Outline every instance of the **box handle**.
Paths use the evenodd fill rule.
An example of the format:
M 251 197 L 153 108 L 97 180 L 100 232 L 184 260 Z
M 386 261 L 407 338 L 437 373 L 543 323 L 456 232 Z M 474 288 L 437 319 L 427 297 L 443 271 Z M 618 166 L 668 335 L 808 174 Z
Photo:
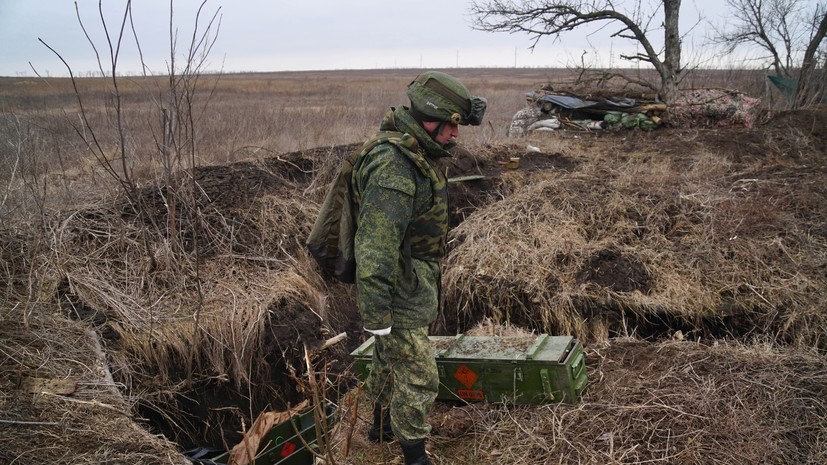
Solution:
M 526 359 L 529 360 L 533 359 L 536 355 L 536 354 L 548 340 L 549 336 L 548 334 L 541 334 L 535 341 L 532 345 L 527 351 L 526 355 Z
M 571 366 L 572 377 L 575 383 L 574 388 L 577 394 L 580 394 L 585 388 L 588 382 L 585 364 L 585 357 L 583 353 L 579 352 L 577 357 L 573 362 Z
M 442 358 L 447 356 L 451 352 L 458 347 L 460 343 L 465 337 L 465 333 L 460 333 L 455 336 L 452 344 L 441 351 L 435 354 L 437 358 Z

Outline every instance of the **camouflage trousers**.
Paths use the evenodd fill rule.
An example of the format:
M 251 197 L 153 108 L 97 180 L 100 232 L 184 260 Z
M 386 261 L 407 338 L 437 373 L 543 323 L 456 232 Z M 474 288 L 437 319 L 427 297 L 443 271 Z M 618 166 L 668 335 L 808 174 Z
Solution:
M 411 441 L 425 438 L 432 428 L 427 421 L 427 416 L 438 393 L 439 381 L 436 362 L 432 346 L 429 340 L 427 327 L 412 329 L 401 329 L 393 328 L 389 335 L 376 337 L 373 353 L 372 368 L 363 387 L 370 398 L 375 402 L 390 409 L 392 430 L 397 438 Z

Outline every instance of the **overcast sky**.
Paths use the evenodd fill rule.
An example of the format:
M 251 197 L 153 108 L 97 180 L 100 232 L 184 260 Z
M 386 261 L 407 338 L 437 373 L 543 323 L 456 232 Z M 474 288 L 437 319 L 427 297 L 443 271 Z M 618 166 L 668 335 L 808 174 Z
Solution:
M 585 50 L 587 64 L 607 67 L 630 66 L 616 57 L 631 44 L 623 40 L 606 38 L 614 29 L 592 34 L 576 31 L 565 36 L 562 41 L 543 38 L 532 53 L 530 37 L 523 34 L 489 33 L 472 30 L 467 0 L 290 0 L 207 0 L 199 24 L 203 28 L 218 9 L 220 29 L 206 69 L 224 72 L 380 68 L 521 67 L 561 67 L 578 63 Z M 0 76 L 34 75 L 29 63 L 42 75 L 67 76 L 66 66 L 37 39 L 41 39 L 62 55 L 77 75 L 97 70 L 95 55 L 78 22 L 74 4 L 71 0 L 0 0 Z M 152 72 L 165 73 L 169 59 L 169 0 L 134 0 L 133 18 L 145 63 Z M 178 31 L 178 49 L 183 53 L 191 38 L 197 9 L 201 2 L 197 0 L 175 0 L 173 22 Z M 108 67 L 108 53 L 96 0 L 77 0 L 80 17 Z M 682 8 L 683 33 L 687 31 L 700 14 L 713 19 L 726 16 L 722 0 L 684 0 Z M 141 72 L 133 35 L 129 30 L 124 38 L 118 68 L 121 73 Z M 115 37 L 123 17 L 125 0 L 104 0 L 104 14 L 109 32 Z M 684 42 L 687 47 L 701 49 L 704 29 L 699 27 Z

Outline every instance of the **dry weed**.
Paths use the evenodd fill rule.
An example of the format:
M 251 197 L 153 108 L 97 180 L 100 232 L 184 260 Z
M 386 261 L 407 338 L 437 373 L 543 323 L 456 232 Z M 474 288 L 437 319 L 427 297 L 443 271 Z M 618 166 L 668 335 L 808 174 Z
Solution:
M 16 312 L 4 305 L 0 310 L 0 325 L 3 337 L 0 341 L 0 378 L 3 388 L 0 392 L 0 404 L 4 413 L 0 423 L 0 440 L 3 444 L 0 456 L 1 463 L 63 463 L 92 464 L 107 463 L 187 464 L 173 444 L 151 434 L 134 421 L 131 410 L 137 399 L 123 390 L 124 386 L 113 381 L 106 356 L 95 333 L 82 325 L 53 314 L 50 310 L 41 307 L 24 326 Z
M 806 250 L 817 250 L 820 238 L 792 228 L 791 205 L 802 203 L 804 192 L 784 182 L 757 179 L 733 173 L 732 163 L 705 151 L 688 163 L 683 158 L 625 152 L 610 172 L 601 154 L 578 154 L 579 166 L 575 172 L 558 175 L 547 172 L 508 173 L 503 176 L 505 197 L 472 215 L 452 232 L 452 248 L 446 270 L 446 313 L 461 326 L 471 324 L 484 316 L 558 334 L 575 334 L 584 339 L 605 337 L 607 327 L 617 328 L 627 320 L 665 325 L 661 333 L 689 326 L 699 332 L 692 337 L 709 337 L 704 328 L 723 326 L 723 331 L 769 333 L 782 340 L 805 346 L 823 346 L 825 321 L 822 309 L 824 278 L 818 271 L 821 258 L 800 253 Z M 816 216 L 812 224 L 825 224 L 822 216 Z

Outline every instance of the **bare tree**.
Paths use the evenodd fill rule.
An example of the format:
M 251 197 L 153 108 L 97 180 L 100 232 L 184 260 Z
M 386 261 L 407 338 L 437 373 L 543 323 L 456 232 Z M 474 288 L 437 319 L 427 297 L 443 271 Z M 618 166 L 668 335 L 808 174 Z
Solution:
M 478 30 L 529 34 L 534 42 L 531 48 L 544 36 L 556 37 L 586 25 L 601 23 L 618 27 L 612 35 L 639 43 L 644 51 L 633 55 L 620 55 L 624 59 L 651 64 L 660 76 L 660 84 L 638 82 L 660 93 L 661 98 L 667 103 L 674 100 L 680 79 L 684 71 L 681 65 L 681 37 L 679 31 L 679 15 L 681 0 L 656 0 L 654 10 L 646 12 L 642 0 L 638 0 L 628 14 L 618 11 L 612 0 L 527 0 L 519 1 L 488 0 L 472 2 L 471 11 L 475 26 Z M 659 51 L 649 37 L 661 29 L 664 35 L 664 46 Z M 657 21 L 662 9 L 662 21 Z
M 193 271 L 198 299 L 195 312 L 195 328 L 199 327 L 203 295 L 201 287 L 199 239 L 203 236 L 202 219 L 197 203 L 199 188 L 191 171 L 197 166 L 197 128 L 213 89 L 209 90 L 201 107 L 197 102 L 202 87 L 198 85 L 220 27 L 220 8 L 211 16 L 203 16 L 207 0 L 202 0 L 196 14 L 194 27 L 181 62 L 177 61 L 178 50 L 178 31 L 173 20 L 174 0 L 169 0 L 169 53 L 166 86 L 158 90 L 159 98 L 150 93 L 158 116 L 158 127 L 152 131 L 155 152 L 150 162 L 160 161 L 165 182 L 159 190 L 166 208 L 165 215 L 156 215 L 132 175 L 132 164 L 139 152 L 146 152 L 145 145 L 140 150 L 128 142 L 129 123 L 120 84 L 127 79 L 119 75 L 118 61 L 130 31 L 139 54 L 144 78 L 150 78 L 133 20 L 131 0 L 126 1 L 119 22 L 114 25 L 107 22 L 103 9 L 103 0 L 98 1 L 99 22 L 104 30 L 103 59 L 98 45 L 90 36 L 82 20 L 77 2 L 75 6 L 78 22 L 95 54 L 100 74 L 108 79 L 108 94 L 104 104 L 112 119 L 105 125 L 96 127 L 89 119 L 85 99 L 78 87 L 76 77 L 71 67 L 55 49 L 40 39 L 65 65 L 70 77 L 79 109 L 80 123 L 73 126 L 75 131 L 102 169 L 118 182 L 141 226 L 140 231 L 148 263 L 147 274 L 158 267 L 151 241 L 159 237 L 175 259 L 170 266 Z M 179 223 L 181 218 L 186 218 L 192 231 L 190 242 L 182 238 L 191 232 Z M 105 141 L 114 132 L 115 147 L 114 156 Z M 166 216 L 166 224 L 159 224 L 158 216 Z M 185 241 L 191 244 L 189 251 L 184 246 Z
M 153 131 L 154 145 L 163 170 L 166 193 L 164 200 L 169 218 L 161 233 L 173 241 L 177 240 L 180 232 L 175 223 L 177 196 L 181 189 L 181 181 L 174 176 L 186 168 L 196 167 L 196 121 L 198 113 L 195 102 L 196 91 L 210 52 L 215 42 L 220 25 L 219 8 L 203 26 L 203 10 L 208 0 L 202 0 L 196 14 L 194 27 L 182 65 L 177 62 L 178 31 L 173 21 L 173 0 L 169 0 L 169 33 L 170 55 L 167 72 L 167 87 L 159 91 L 166 95 L 161 99 L 156 99 L 153 92 L 148 94 L 157 108 L 160 121 L 160 131 Z M 79 90 L 76 77 L 71 67 L 55 49 L 41 39 L 38 39 L 61 60 L 69 74 L 79 109 L 80 125 L 73 125 L 74 130 L 104 170 L 119 183 L 137 215 L 144 217 L 147 213 L 139 194 L 137 184 L 132 176 L 131 164 L 137 151 L 127 143 L 128 123 L 121 89 L 122 78 L 118 67 L 121 52 L 125 45 L 125 36 L 131 32 L 140 57 L 143 78 L 149 77 L 141 46 L 132 16 L 132 0 L 126 0 L 120 21 L 114 29 L 106 20 L 103 10 L 103 1 L 99 0 L 98 9 L 100 23 L 104 31 L 104 60 L 98 46 L 92 39 L 82 19 L 77 1 L 75 7 L 78 22 L 96 57 L 100 76 L 106 77 L 110 84 L 106 105 L 111 106 L 112 121 L 105 127 L 95 127 L 89 120 L 84 97 Z M 116 150 L 112 156 L 99 134 L 115 130 Z
M 817 53 L 827 34 L 827 17 L 825 5 L 820 5 L 816 9 L 813 21 L 813 31 L 802 62 L 800 75 L 795 97 L 794 106 L 802 106 L 811 101 L 822 98 L 825 90 L 824 75 L 827 67 L 827 63 L 822 63 L 822 78 L 815 80 L 815 86 L 812 82 L 812 77 L 818 61 L 817 57 Z M 821 54 L 827 56 L 827 51 L 823 51 Z M 818 19 L 820 15 L 820 22 Z
M 827 32 L 827 18 L 825 12 L 827 5 L 823 2 L 817 3 L 810 0 L 726 0 L 732 14 L 727 20 L 725 26 L 717 28 L 713 38 L 714 42 L 724 45 L 728 54 L 740 47 L 754 46 L 766 54 L 756 58 L 773 70 L 777 76 L 787 79 L 800 79 L 792 100 L 794 105 L 802 104 L 810 99 L 814 90 L 809 81 L 816 64 L 816 54 Z

